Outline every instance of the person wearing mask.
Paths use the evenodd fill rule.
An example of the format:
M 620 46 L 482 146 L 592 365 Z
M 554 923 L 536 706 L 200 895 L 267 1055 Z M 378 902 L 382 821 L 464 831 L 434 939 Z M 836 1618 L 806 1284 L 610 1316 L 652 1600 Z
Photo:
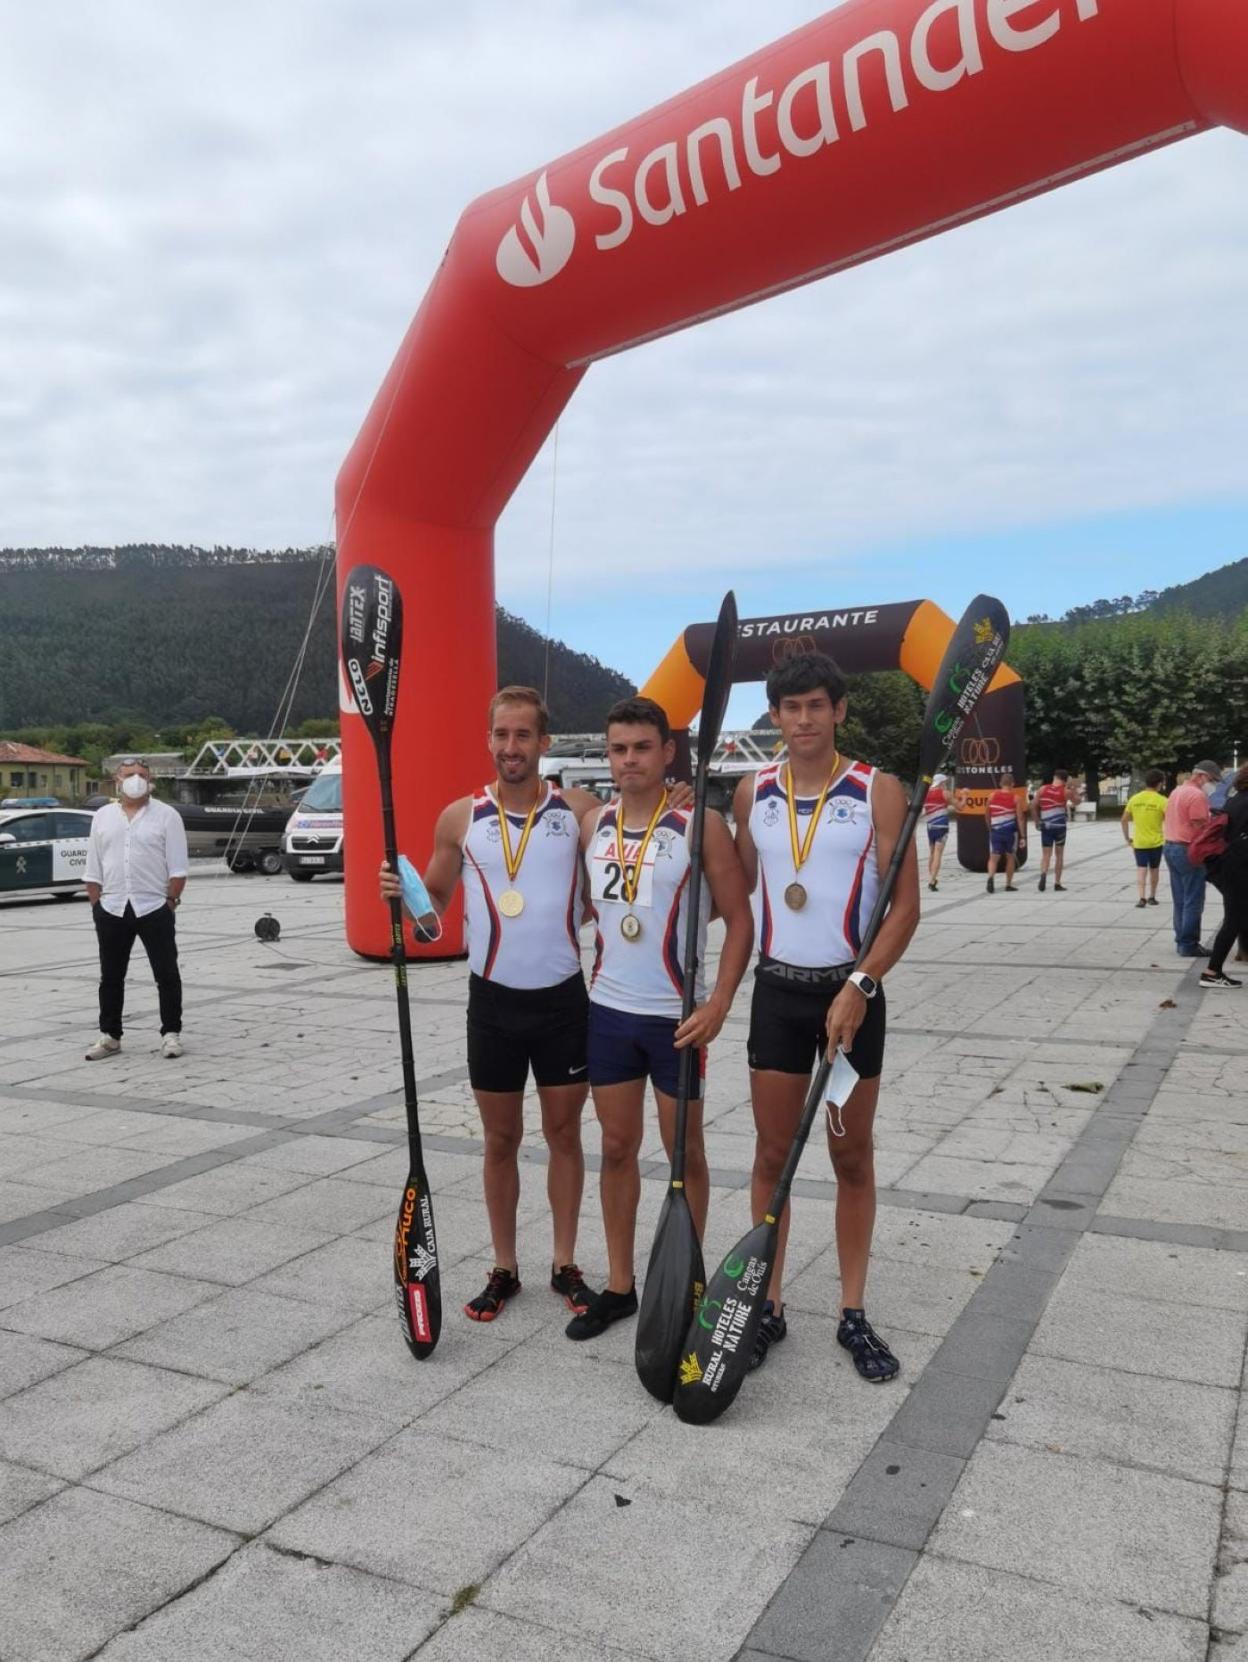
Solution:
M 954 794 L 949 788 L 948 775 L 936 773 L 925 798 L 923 811 L 929 846 L 928 885 L 930 891 L 937 891 L 939 875 L 950 826 L 950 811 L 954 803 Z
M 1222 769 L 1218 763 L 1206 759 L 1195 766 L 1186 782 L 1178 786 L 1168 798 L 1163 821 L 1163 854 L 1171 879 L 1174 933 L 1177 954 L 1187 957 L 1210 957 L 1209 950 L 1201 944 L 1200 937 L 1206 885 L 1204 867 L 1193 866 L 1188 857 L 1188 844 L 1210 816 L 1208 801 L 1221 777 Z
M 1134 850 L 1138 891 L 1137 908 L 1158 904 L 1157 895 L 1164 843 L 1163 826 L 1167 803 L 1162 791 L 1165 777 L 1161 770 L 1154 769 L 1145 774 L 1144 789 L 1133 794 L 1124 807 L 1121 822 L 1124 839 Z
M 85 882 L 97 935 L 101 969 L 99 992 L 99 1037 L 85 1052 L 86 1061 L 104 1059 L 120 1052 L 126 973 L 135 939 L 142 940 L 158 988 L 163 1058 L 181 1057 L 182 994 L 174 918 L 188 875 L 188 853 L 184 822 L 174 809 L 152 797 L 150 770 L 134 757 L 122 760 L 116 771 L 117 799 L 96 811 L 89 838 Z
M 1224 968 L 1226 959 L 1237 938 L 1242 941 L 1248 934 L 1248 764 L 1244 764 L 1234 776 L 1222 810 L 1227 815 L 1226 850 L 1216 861 L 1210 878 L 1222 892 L 1225 915 L 1214 941 L 1208 966 L 1201 974 L 1200 986 L 1207 989 L 1234 989 L 1242 986 L 1242 981 L 1226 975 Z

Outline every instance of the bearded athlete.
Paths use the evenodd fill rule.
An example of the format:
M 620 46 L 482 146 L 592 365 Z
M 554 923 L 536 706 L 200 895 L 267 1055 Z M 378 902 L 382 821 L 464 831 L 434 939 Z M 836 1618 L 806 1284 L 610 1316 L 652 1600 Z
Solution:
M 586 790 L 557 787 L 541 778 L 539 763 L 550 747 L 548 711 L 536 689 L 510 685 L 498 691 L 490 705 L 488 742 L 497 773 L 494 781 L 446 806 L 436 824 L 433 856 L 423 880 L 437 914 L 449 907 L 460 879 L 464 881 L 470 974 L 467 1025 L 469 1077 L 484 1131 L 483 1181 L 495 1262 L 483 1291 L 463 1308 L 470 1319 L 489 1323 L 521 1289 L 516 1253 L 516 1218 L 520 1187 L 518 1153 L 523 1134 L 523 1097 L 530 1068 L 535 1080 L 549 1157 L 548 1188 L 554 1235 L 550 1286 L 577 1315 L 588 1309 L 592 1296 L 574 1259 L 584 1174 L 580 1121 L 588 1090 L 587 999 L 578 945 L 583 906 L 579 822 L 602 802 Z M 383 862 L 380 881 L 383 900 L 402 893 L 399 880 Z
M 896 1377 L 901 1365 L 865 1316 L 865 1286 L 876 1205 L 872 1134 L 885 1044 L 884 976 L 902 956 L 919 919 L 917 855 L 909 850 L 882 926 L 859 972 L 852 965 L 905 817 L 907 798 L 898 780 L 867 763 L 840 755 L 836 732 L 847 716 L 846 682 L 834 661 L 819 653 L 792 659 L 772 671 L 766 683 L 771 719 L 784 738 L 789 756 L 739 783 L 734 804 L 738 848 L 753 895 L 759 947 L 748 1042 L 752 1102 L 757 1138 L 751 1192 L 754 1223 L 765 1217 L 801 1116 L 813 1066 L 824 1051 L 842 1048 L 860 1078 L 834 1126 L 829 1118 L 828 1145 L 837 1181 L 836 1226 L 842 1305 L 837 1336 L 863 1380 L 880 1383 Z M 786 1204 L 769 1294 L 750 1366 L 758 1368 L 787 1333 L 782 1284 L 790 1212 Z

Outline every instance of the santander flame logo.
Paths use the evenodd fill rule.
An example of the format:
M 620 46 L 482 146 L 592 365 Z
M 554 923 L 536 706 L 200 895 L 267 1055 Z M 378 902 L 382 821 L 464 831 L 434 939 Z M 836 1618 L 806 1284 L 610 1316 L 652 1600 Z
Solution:
M 576 233 L 573 217 L 566 209 L 552 204 L 546 175 L 544 171 L 535 184 L 536 209 L 527 194 L 520 208 L 520 224 L 509 229 L 500 243 L 496 257 L 496 267 L 501 277 L 512 286 L 529 287 L 541 285 L 555 277 L 566 265 L 573 251 Z

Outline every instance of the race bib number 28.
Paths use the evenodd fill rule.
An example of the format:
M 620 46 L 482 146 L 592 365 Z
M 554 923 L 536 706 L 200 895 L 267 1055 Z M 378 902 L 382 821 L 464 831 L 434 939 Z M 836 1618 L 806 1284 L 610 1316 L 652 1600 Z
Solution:
M 636 860 L 641 841 L 625 841 L 626 874 L 619 859 L 615 835 L 599 838 L 595 845 L 590 870 L 591 897 L 596 902 L 615 902 L 628 905 L 629 896 L 625 893 L 625 879 L 630 886 L 637 879 L 637 888 L 631 904 L 639 908 L 652 906 L 654 866 L 656 851 L 653 842 L 647 850 L 638 879 Z

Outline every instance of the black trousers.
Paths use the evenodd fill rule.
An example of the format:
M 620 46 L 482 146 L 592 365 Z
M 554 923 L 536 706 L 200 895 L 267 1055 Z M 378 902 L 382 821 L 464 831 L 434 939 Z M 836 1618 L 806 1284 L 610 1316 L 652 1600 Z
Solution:
M 128 903 L 122 917 L 113 916 L 98 903 L 92 908 L 99 945 L 101 972 L 99 991 L 100 1031 L 120 1040 L 121 1036 L 126 974 L 135 938 L 142 940 L 157 985 L 162 1035 L 182 1030 L 182 987 L 178 964 L 174 911 L 167 904 L 140 918 Z

